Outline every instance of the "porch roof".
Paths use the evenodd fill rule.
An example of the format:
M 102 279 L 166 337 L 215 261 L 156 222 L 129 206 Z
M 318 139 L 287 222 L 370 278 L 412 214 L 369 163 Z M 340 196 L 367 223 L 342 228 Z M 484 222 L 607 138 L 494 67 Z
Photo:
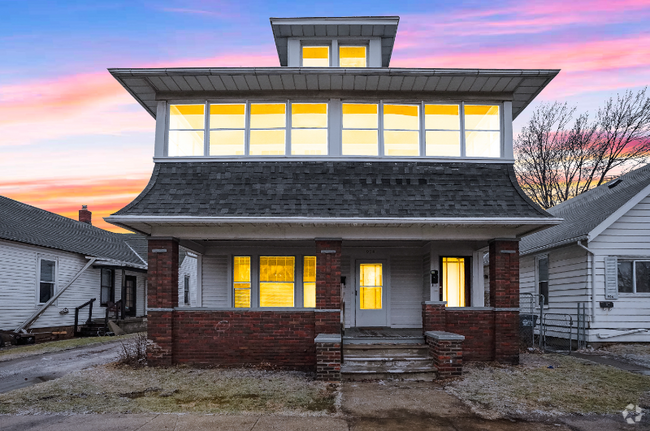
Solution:
M 106 219 L 112 223 L 150 233 L 152 225 L 278 224 L 359 225 L 385 226 L 406 225 L 450 225 L 457 226 L 524 225 L 523 231 L 528 232 L 560 221 L 533 204 L 518 186 L 511 164 L 487 163 L 381 162 L 330 161 L 326 162 L 270 161 L 266 162 L 177 162 L 157 163 L 150 181 L 145 189 L 132 203 Z

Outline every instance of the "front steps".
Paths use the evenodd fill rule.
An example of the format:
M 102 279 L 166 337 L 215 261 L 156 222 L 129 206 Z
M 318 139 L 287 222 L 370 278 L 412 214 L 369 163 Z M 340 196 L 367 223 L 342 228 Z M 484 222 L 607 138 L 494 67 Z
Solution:
M 436 369 L 432 364 L 432 360 L 429 355 L 429 348 L 422 337 L 415 337 L 407 339 L 344 339 L 343 344 L 343 362 L 341 368 L 341 376 L 344 381 L 391 379 L 432 381 L 436 379 Z

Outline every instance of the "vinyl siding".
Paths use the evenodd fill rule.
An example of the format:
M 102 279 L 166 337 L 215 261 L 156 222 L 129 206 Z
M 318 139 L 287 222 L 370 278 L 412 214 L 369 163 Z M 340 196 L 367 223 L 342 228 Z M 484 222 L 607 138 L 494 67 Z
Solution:
M 230 307 L 229 294 L 230 287 L 229 282 L 229 257 L 225 255 L 219 256 L 203 256 L 202 261 L 202 307 Z
M 422 307 L 423 289 L 421 273 L 422 270 L 421 257 L 417 256 L 392 256 L 390 262 L 390 317 L 389 319 L 391 327 L 414 328 L 418 328 L 422 326 Z
M 179 267 L 178 297 L 178 302 L 179 306 L 189 306 L 194 307 L 198 306 L 197 287 L 197 258 L 187 255 Z M 188 305 L 184 304 L 184 282 L 185 276 L 190 276 L 189 284 L 190 302 Z
M 341 260 L 341 276 L 346 278 L 346 282 L 344 295 L 345 307 L 344 313 L 345 327 L 350 327 L 354 326 L 355 310 L 355 274 L 352 272 L 351 257 L 349 256 L 342 255 Z

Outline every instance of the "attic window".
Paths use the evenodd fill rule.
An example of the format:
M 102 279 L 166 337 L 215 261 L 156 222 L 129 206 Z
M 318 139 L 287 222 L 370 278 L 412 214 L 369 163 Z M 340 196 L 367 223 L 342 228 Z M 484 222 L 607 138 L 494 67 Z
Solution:
M 330 67 L 330 46 L 302 46 L 302 67 Z
M 346 67 L 350 68 L 355 67 L 367 67 L 367 50 L 366 46 L 339 46 L 339 67 Z

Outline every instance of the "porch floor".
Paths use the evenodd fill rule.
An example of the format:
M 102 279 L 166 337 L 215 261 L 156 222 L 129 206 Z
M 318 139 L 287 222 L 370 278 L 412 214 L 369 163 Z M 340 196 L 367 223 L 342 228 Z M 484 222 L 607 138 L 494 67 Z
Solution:
M 416 328 L 398 328 L 378 327 L 376 328 L 346 328 L 343 337 L 343 344 L 424 344 L 424 339 L 422 329 Z

